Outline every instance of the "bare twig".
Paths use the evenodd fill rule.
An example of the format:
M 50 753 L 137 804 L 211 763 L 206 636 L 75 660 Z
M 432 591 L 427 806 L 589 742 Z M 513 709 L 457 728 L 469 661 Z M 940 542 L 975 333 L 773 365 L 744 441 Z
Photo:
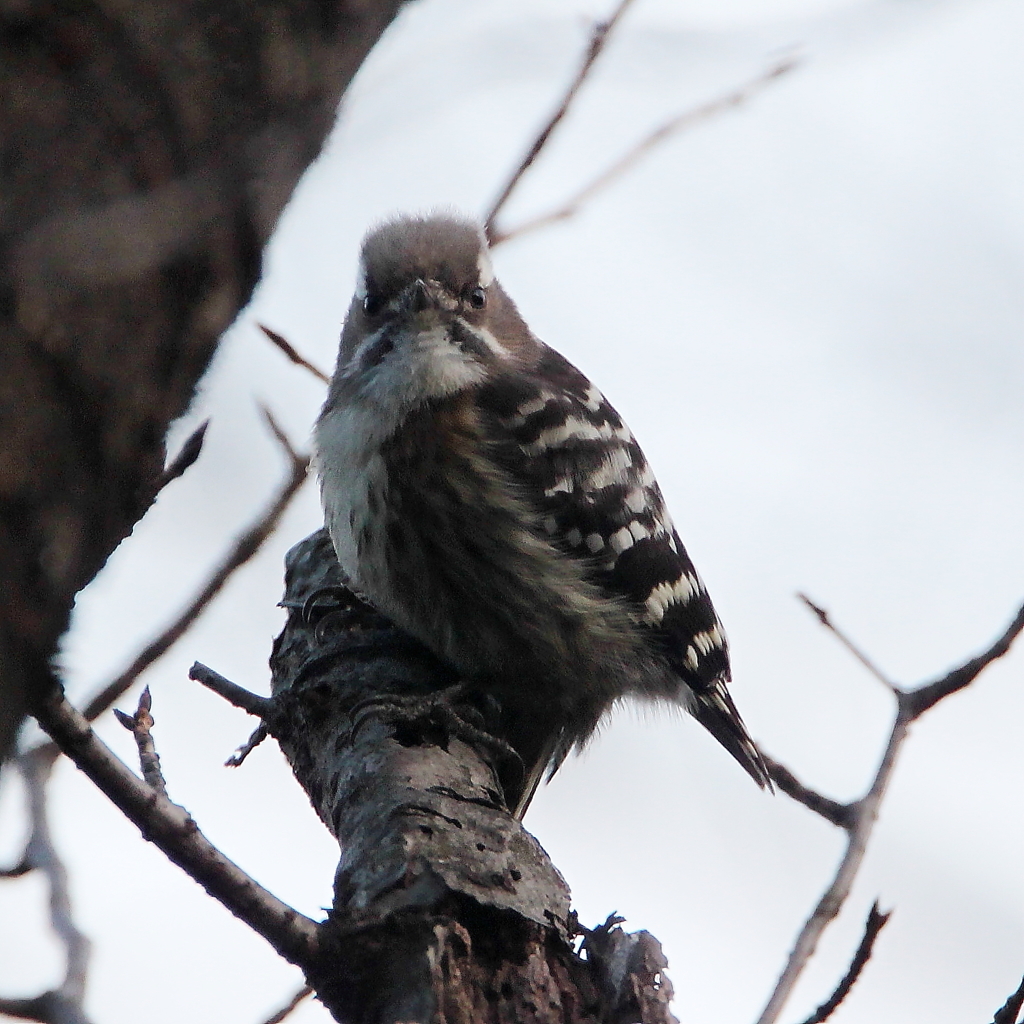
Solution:
M 269 714 L 273 705 L 272 699 L 258 695 L 234 683 L 201 663 L 195 662 L 189 672 L 189 678 L 199 682 L 234 705 L 257 717 L 266 718 Z
M 817 1009 L 803 1024 L 824 1024 L 847 996 L 870 958 L 876 938 L 891 916 L 891 912 L 880 913 L 877 900 L 872 906 L 865 925 L 864 934 L 847 972 L 830 998 Z
M 309 456 L 299 454 L 291 443 L 289 438 L 277 422 L 271 410 L 265 404 L 260 404 L 259 407 L 270 430 L 292 465 L 293 471 L 301 468 L 304 472 L 308 470 Z
M 25 1019 L 63 1024 L 75 1021 L 87 1022 L 83 1005 L 91 945 L 88 939 L 78 928 L 73 918 L 67 869 L 56 848 L 49 826 L 47 802 L 47 786 L 54 760 L 36 748 L 21 755 L 16 762 L 25 781 L 28 798 L 31 831 L 22 862 L 28 870 L 39 870 L 45 876 L 49 889 L 50 923 L 65 949 L 65 977 L 57 988 L 30 999 L 0 999 L 0 1013 Z
M 24 855 L 22 858 L 9 868 L 0 869 L 0 879 L 17 879 L 34 870 L 34 866 Z
M 60 748 L 157 847 L 229 910 L 266 939 L 281 956 L 293 963 L 308 963 L 318 946 L 318 924 L 276 898 L 218 850 L 200 831 L 189 813 L 137 777 L 95 734 L 86 719 L 64 699 L 57 686 L 54 694 L 34 710 L 40 724 Z
M 183 445 L 178 454 L 165 468 L 154 484 L 154 494 L 158 493 L 172 481 L 183 475 L 185 471 L 195 463 L 201 452 L 210 420 L 207 419 L 190 435 Z
M 1024 629 L 1024 607 L 1022 607 L 1004 633 L 981 654 L 948 673 L 944 678 L 909 692 L 892 687 L 897 703 L 897 712 L 882 759 L 868 793 L 850 807 L 853 815 L 852 821 L 847 827 L 847 846 L 832 882 L 803 926 L 768 1003 L 758 1020 L 758 1024 L 774 1024 L 826 928 L 838 914 L 850 892 L 861 863 L 899 752 L 912 722 L 943 698 L 971 683 L 985 667 L 1008 651 L 1013 641 Z M 837 636 L 841 636 L 826 615 L 822 620 Z M 847 644 L 860 660 L 865 661 L 851 645 Z
M 252 751 L 264 741 L 269 735 L 269 730 L 265 723 L 261 723 L 252 733 L 247 741 L 233 752 L 223 764 L 227 767 L 238 767 L 242 765 Z
M 864 857 L 877 815 L 909 723 L 898 713 L 881 763 L 868 793 L 856 804 L 853 824 L 847 830 L 848 836 L 847 847 L 832 882 L 803 926 L 768 1003 L 758 1020 L 758 1024 L 774 1024 L 807 963 L 813 955 L 823 932 L 838 915 L 849 894 Z
M 237 707 L 263 719 L 244 744 L 235 751 L 225 762 L 226 767 L 239 767 L 252 751 L 268 737 L 269 731 L 266 719 L 271 715 L 274 705 L 273 699 L 260 696 L 236 684 L 199 662 L 195 662 L 189 672 L 189 678 L 199 682 Z
M 91 1024 L 90 1018 L 86 1017 L 82 1008 L 66 1000 L 59 990 L 51 990 L 38 996 L 29 998 L 0 998 L 0 1014 L 14 1018 L 38 1022 L 42 1024 Z
M 1001 1008 L 995 1013 L 992 1024 L 1017 1024 L 1019 1014 L 1024 1005 L 1024 979 L 1022 979 L 1020 986 L 1007 1000 Z
M 330 377 L 316 366 L 304 358 L 282 335 L 262 324 L 257 324 L 259 328 L 270 341 L 283 352 L 290 361 L 304 368 L 324 383 L 330 383 Z
M 121 673 L 99 691 L 85 706 L 83 713 L 87 720 L 92 721 L 105 711 L 131 687 L 136 679 L 180 639 L 223 587 L 234 572 L 252 558 L 272 533 L 294 496 L 307 478 L 309 458 L 297 453 L 270 414 L 264 409 L 270 427 L 288 458 L 290 469 L 289 475 L 271 502 L 256 522 L 240 535 L 219 565 L 180 616 L 144 647 Z
M 827 610 L 818 605 L 803 593 L 798 593 L 797 597 L 842 644 L 867 668 L 870 673 L 892 692 L 898 694 L 899 688 L 833 623 Z
M 577 72 L 554 112 L 542 128 L 485 216 L 485 231 L 489 244 L 494 245 L 510 236 L 498 230 L 496 224 L 497 218 L 522 178 L 539 156 L 555 129 L 564 118 L 581 87 L 589 76 L 596 61 L 606 45 L 610 34 L 634 0 L 620 0 L 612 15 L 606 20 L 597 22 L 594 26 L 589 43 Z
M 824 818 L 837 827 L 846 830 L 852 826 L 856 811 L 855 806 L 841 803 L 818 793 L 801 783 L 789 769 L 761 752 L 772 780 L 780 790 L 793 799 Z
M 492 223 L 488 231 L 488 239 L 492 247 L 555 222 L 574 216 L 583 204 L 624 174 L 654 148 L 672 136 L 743 104 L 759 91 L 799 65 L 798 57 L 789 57 L 772 66 L 744 85 L 722 96 L 677 115 L 650 133 L 562 204 L 554 209 L 507 230 L 499 230 Z
M 1024 607 L 1023 605 L 1001 636 L 986 651 L 950 672 L 940 679 L 905 693 L 901 697 L 901 703 L 913 718 L 917 718 L 944 698 L 968 686 L 992 662 L 1006 654 L 1014 640 L 1024 631 Z
M 133 734 L 139 752 L 140 764 L 145 781 L 155 790 L 165 796 L 167 795 L 166 785 L 160 766 L 160 762 L 151 733 L 154 720 L 151 714 L 152 698 L 148 685 L 140 696 L 136 713 L 133 717 L 115 708 L 114 712 L 119 722 Z
M 263 1024 L 280 1024 L 314 991 L 310 985 L 303 985 L 292 997 L 287 1003 L 263 1022 Z

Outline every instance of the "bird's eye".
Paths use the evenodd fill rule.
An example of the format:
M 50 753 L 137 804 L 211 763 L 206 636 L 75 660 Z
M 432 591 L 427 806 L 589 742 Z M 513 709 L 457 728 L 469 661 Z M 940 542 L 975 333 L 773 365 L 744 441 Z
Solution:
M 486 292 L 484 288 L 478 286 L 470 291 L 468 298 L 470 305 L 476 309 L 482 309 L 486 303 Z
M 374 316 L 379 312 L 383 304 L 380 298 L 371 294 L 368 294 L 364 297 L 362 305 L 363 311 L 367 316 Z

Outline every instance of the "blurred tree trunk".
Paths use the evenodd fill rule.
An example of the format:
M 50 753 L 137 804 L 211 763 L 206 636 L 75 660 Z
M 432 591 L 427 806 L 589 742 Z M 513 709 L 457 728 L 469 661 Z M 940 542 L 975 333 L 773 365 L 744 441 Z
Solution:
M 262 251 L 294 187 L 332 128 L 341 94 L 399 8 L 401 0 L 125 0 L 0 0 L 0 760 L 8 753 L 23 712 L 51 685 L 49 667 L 78 591 L 91 579 L 153 501 L 168 425 L 185 411 L 223 333 L 249 298 L 261 272 Z

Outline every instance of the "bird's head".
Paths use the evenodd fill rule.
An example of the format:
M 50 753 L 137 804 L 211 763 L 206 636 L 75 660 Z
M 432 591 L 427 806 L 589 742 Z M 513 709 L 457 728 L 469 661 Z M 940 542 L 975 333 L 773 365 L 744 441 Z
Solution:
M 524 366 L 534 357 L 538 345 L 512 303 L 495 279 L 484 234 L 478 223 L 450 215 L 401 216 L 372 230 L 363 241 L 356 291 L 346 319 L 332 391 L 340 398 L 397 399 L 408 405 L 443 397 L 484 382 L 505 368 Z

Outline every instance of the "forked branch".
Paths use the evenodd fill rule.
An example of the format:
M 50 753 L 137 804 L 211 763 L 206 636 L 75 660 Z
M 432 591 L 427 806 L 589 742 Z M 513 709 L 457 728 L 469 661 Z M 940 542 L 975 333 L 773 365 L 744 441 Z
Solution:
M 56 684 L 53 695 L 33 711 L 43 729 L 107 797 L 167 856 L 234 914 L 266 939 L 280 955 L 291 962 L 309 963 L 318 946 L 318 924 L 277 899 L 222 853 L 202 833 L 188 812 L 134 774 L 98 737 L 82 714 L 69 704 Z
M 883 756 L 868 792 L 859 800 L 845 807 L 817 794 L 798 783 L 785 778 L 792 775 L 780 766 L 773 768 L 773 776 L 782 790 L 847 833 L 847 846 L 833 879 L 802 928 L 771 996 L 756 1024 L 774 1024 L 816 948 L 823 932 L 838 915 L 850 892 L 862 862 L 881 804 L 911 723 L 944 698 L 970 684 L 991 663 L 1004 655 L 1024 629 L 1024 605 L 1004 631 L 985 651 L 952 670 L 940 679 L 913 690 L 902 689 L 889 682 L 836 628 L 827 612 L 804 598 L 821 622 L 878 677 L 882 679 L 894 694 L 897 705 L 896 715 Z
M 45 877 L 49 892 L 50 924 L 65 953 L 65 976 L 57 987 L 34 997 L 18 999 L 0 997 L 0 1014 L 50 1024 L 89 1024 L 83 1006 L 91 946 L 89 939 L 80 931 L 73 917 L 68 871 L 55 845 L 49 824 L 47 786 L 54 761 L 38 748 L 21 754 L 16 762 L 27 789 L 31 830 L 21 862 L 15 869 L 3 873 L 4 877 L 12 878 L 36 869 Z
M 877 900 L 872 906 L 865 924 L 864 934 L 848 970 L 829 999 L 819 1007 L 803 1024 L 824 1024 L 846 998 L 872 954 L 874 944 L 881 930 L 889 920 L 892 912 L 883 913 L 879 911 Z
M 497 206 L 489 216 L 486 230 L 488 239 L 492 247 L 514 238 L 573 216 L 588 201 L 623 175 L 655 148 L 673 136 L 745 103 L 761 90 L 798 66 L 799 59 L 791 56 L 773 65 L 747 83 L 712 100 L 676 115 L 648 134 L 621 156 L 555 208 L 509 229 L 499 229 L 495 219 L 501 206 Z M 531 150 L 530 164 L 536 159 L 536 154 Z M 505 194 L 501 205 L 508 199 Z M 511 184 L 517 183 L 518 177 Z
M 612 32 L 634 0 L 621 0 L 608 20 L 598 22 L 594 25 L 588 45 L 576 73 L 548 121 L 544 124 L 488 211 L 484 218 L 485 232 L 489 243 L 493 246 L 508 236 L 498 231 L 496 224 L 499 215 L 523 177 L 545 148 L 555 130 L 565 117 L 582 86 L 591 73 Z

